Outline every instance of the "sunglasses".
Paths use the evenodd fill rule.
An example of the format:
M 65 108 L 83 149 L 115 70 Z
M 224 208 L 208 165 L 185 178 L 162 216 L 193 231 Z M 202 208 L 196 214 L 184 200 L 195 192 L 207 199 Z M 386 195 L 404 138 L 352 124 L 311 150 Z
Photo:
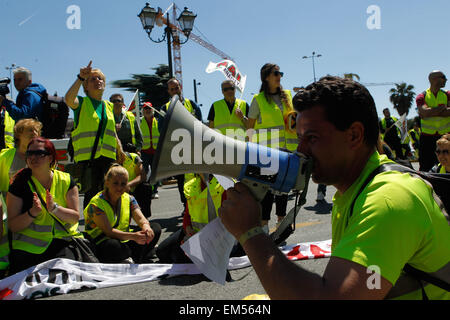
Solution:
M 46 150 L 27 150 L 25 154 L 27 158 L 31 158 L 32 156 L 36 156 L 40 158 L 42 158 L 51 154 Z
M 271 72 L 276 76 L 279 76 L 283 77 L 284 73 L 285 72 L 276 71 Z
M 445 149 L 447 150 L 444 150 L 436 149 L 435 153 L 438 155 L 440 155 L 442 153 L 443 155 L 447 155 L 449 154 L 449 150 Z
M 124 101 L 120 99 L 115 99 L 110 101 L 113 103 L 121 103 Z
M 227 88 L 223 88 L 224 93 L 225 92 L 229 91 L 233 91 L 236 89 L 233 87 L 225 87 Z

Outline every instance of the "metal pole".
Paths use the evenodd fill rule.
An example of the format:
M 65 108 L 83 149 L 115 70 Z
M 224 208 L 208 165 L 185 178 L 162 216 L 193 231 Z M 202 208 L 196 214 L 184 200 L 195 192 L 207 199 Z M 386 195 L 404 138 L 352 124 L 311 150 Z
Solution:
M 195 102 L 197 105 L 198 100 L 197 102 L 197 89 L 196 84 L 197 86 L 196 79 L 193 79 L 194 91 L 194 96 Z
M 169 72 L 169 78 L 172 78 L 173 76 L 172 58 L 171 45 L 171 31 L 169 19 L 169 13 L 167 13 L 167 21 L 166 34 L 167 38 L 168 54 Z
M 315 52 L 313 52 L 312 58 L 313 72 L 314 82 L 316 82 L 315 68 L 314 61 L 314 56 Z

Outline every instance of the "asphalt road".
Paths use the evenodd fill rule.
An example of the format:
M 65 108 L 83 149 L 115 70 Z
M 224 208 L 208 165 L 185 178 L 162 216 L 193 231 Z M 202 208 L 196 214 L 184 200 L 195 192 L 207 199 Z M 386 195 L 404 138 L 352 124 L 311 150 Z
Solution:
M 126 285 L 73 293 L 46 298 L 48 300 L 240 300 L 251 294 L 264 294 L 265 292 L 257 277 L 253 267 L 249 267 L 241 269 L 229 271 L 232 279 L 223 286 L 209 280 L 204 275 L 194 275 L 176 276 L 169 278 L 137 284 Z M 286 240 L 287 244 L 325 240 L 331 239 L 331 199 L 335 191 L 334 187 L 327 187 L 326 203 L 317 204 L 315 200 L 317 187 L 316 183 L 310 182 L 306 203 L 302 208 L 296 220 L 296 231 Z M 169 236 L 182 225 L 182 208 L 176 184 L 171 185 L 165 185 L 159 188 L 159 199 L 153 200 L 152 205 L 152 220 L 158 222 L 162 227 L 163 232 L 161 236 L 160 242 Z M 328 262 L 328 258 L 297 261 L 295 263 L 307 270 L 322 275 Z M 272 218 L 268 226 L 274 230 L 276 220 L 274 204 L 272 212 Z M 294 198 L 288 201 L 288 210 L 294 206 Z

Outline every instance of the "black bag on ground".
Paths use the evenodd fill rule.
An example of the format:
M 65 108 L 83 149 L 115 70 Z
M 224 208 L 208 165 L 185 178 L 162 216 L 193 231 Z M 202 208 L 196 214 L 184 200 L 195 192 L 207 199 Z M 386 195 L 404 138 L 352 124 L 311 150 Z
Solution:
M 64 98 L 56 95 L 50 95 L 46 92 L 42 94 L 34 90 L 29 89 L 39 95 L 43 99 L 42 122 L 43 126 L 42 131 L 42 136 L 49 139 L 60 139 L 64 138 L 67 122 L 69 114 L 69 108 L 65 102 L 64 103 Z

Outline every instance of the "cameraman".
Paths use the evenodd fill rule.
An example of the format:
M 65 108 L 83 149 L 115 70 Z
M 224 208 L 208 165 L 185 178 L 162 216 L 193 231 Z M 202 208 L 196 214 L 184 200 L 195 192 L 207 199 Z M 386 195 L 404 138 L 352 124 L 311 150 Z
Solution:
M 16 122 L 21 119 L 28 118 L 36 118 L 42 122 L 43 100 L 41 96 L 45 96 L 46 90 L 42 85 L 36 83 L 32 83 L 32 76 L 31 71 L 22 67 L 20 67 L 14 70 L 14 85 L 17 91 L 19 92 L 16 100 L 16 104 L 12 101 L 7 99 L 3 96 L 0 96 L 0 106 L 4 106 L 9 114 Z

